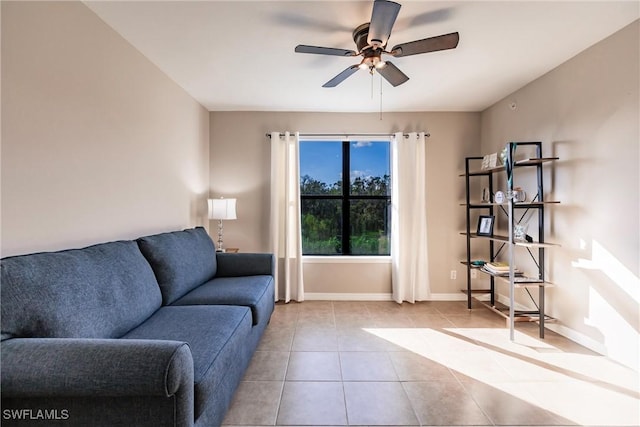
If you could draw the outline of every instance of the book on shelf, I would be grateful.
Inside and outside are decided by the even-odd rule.
[[[489,262],[484,265],[483,268],[485,271],[493,275],[504,276],[509,276],[510,267],[508,263],[504,262],[493,262]],[[514,275],[522,275],[523,272],[514,267]]]
[[[493,261],[491,262],[486,262],[484,266],[488,269],[494,271],[504,271],[508,272],[509,270],[509,264],[505,262]]]

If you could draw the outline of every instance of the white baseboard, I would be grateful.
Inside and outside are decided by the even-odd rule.
[[[608,355],[608,351],[605,345],[596,341],[589,337],[581,333],[567,327],[559,323],[546,323],[545,326],[549,329],[601,355]],[[633,369],[637,370],[637,366],[629,366]]]
[[[305,295],[305,300],[317,300],[350,301],[393,301],[391,293],[321,293],[307,292]],[[461,293],[432,293],[429,299],[431,301],[459,301],[466,300],[466,296]]]
[[[305,292],[305,300],[313,300],[336,301],[392,301],[392,295],[385,293],[321,293]]]

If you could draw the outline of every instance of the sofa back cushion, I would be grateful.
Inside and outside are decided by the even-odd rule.
[[[0,260],[1,280],[1,323],[3,339],[12,337],[69,338],[119,338],[151,316],[161,305],[161,294],[151,268],[134,241],[118,241],[91,246],[86,248],[11,257]]]
[[[138,243],[141,251],[147,259],[152,267],[161,290],[164,305],[168,305],[198,286],[214,277],[217,269],[215,247],[211,239],[203,227],[198,227],[191,229],[165,233],[139,238]]]

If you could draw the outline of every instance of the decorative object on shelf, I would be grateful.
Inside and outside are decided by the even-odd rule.
[[[480,215],[478,220],[477,235],[480,236],[492,236],[493,234],[494,220],[496,218],[492,215]]]
[[[523,224],[521,223],[519,224],[515,224],[514,227],[514,232],[513,236],[515,241],[527,241],[526,237],[527,237],[528,222]]]
[[[513,201],[516,202],[522,202],[526,201],[526,193],[521,187],[517,187],[513,189]]]
[[[505,202],[506,198],[504,192],[500,191],[497,191],[494,196],[494,201],[497,203],[501,204]]]
[[[501,165],[506,165],[507,159],[507,146],[505,146],[505,147],[500,153],[500,159]]]
[[[482,189],[481,198],[481,202],[484,203],[489,203],[490,199],[490,194],[489,189],[485,187],[485,188]]]
[[[484,171],[484,169],[495,168],[497,165],[497,153],[491,153],[493,154],[486,155],[483,157],[482,166],[481,166]]]
[[[208,207],[209,219],[218,219],[218,245],[217,252],[225,252],[223,245],[223,227],[222,220],[233,220],[237,219],[236,212],[236,198],[227,199],[222,198],[218,199],[208,199]]]
[[[486,261],[480,260],[474,260],[470,263],[473,268],[479,268],[483,267],[486,263]]]

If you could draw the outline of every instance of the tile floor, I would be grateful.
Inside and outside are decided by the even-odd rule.
[[[227,426],[319,425],[474,426],[563,426],[567,425],[640,426],[640,392],[638,372],[629,369],[547,330],[545,340],[539,339],[536,324],[517,324],[516,341],[510,342],[504,320],[482,307],[467,311],[465,302],[427,302],[421,303],[309,301],[301,303],[278,304],[261,343],[239,388],[224,422]]]

